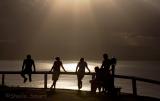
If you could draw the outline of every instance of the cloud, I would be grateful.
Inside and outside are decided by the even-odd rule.
[[[134,46],[132,47],[136,46],[134,47],[138,46],[136,47],[140,46],[144,47],[143,46],[145,47],[147,46],[151,46],[155,45],[156,47],[156,45],[159,41],[160,40],[160,36],[155,34],[150,34],[146,33],[148,34],[133,33],[120,33],[115,35],[119,35],[118,36],[122,42],[129,46]]]

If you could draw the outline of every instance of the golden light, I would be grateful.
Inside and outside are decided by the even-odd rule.
[[[79,9],[81,11],[88,11],[89,8],[92,13],[93,8],[91,7],[94,6],[101,6],[105,7],[110,6],[115,6],[116,4],[116,0],[47,0],[46,3],[47,1],[49,5],[52,9],[52,11],[63,12],[67,11],[69,10],[74,12],[76,11],[77,13],[81,13],[82,12],[77,12],[77,9]]]
[[[95,33],[97,30],[97,32],[101,31],[101,26],[99,23],[100,18],[97,18],[99,11],[103,16],[102,12],[106,13],[108,9],[109,11],[117,7],[118,9],[118,6],[116,2],[116,0],[46,0],[42,2],[44,2],[46,11],[43,19],[41,22],[41,27],[40,25],[39,32],[41,33],[35,34],[34,38],[35,36],[37,39],[41,39],[45,40],[46,38],[46,42],[48,41],[48,37],[52,37],[53,35],[53,33],[57,33],[62,31],[62,29],[65,33],[67,31],[72,33],[74,37],[75,36],[76,36],[84,31],[90,31]],[[37,44],[33,38],[32,42],[32,47],[38,47],[39,43],[37,41]],[[55,29],[57,30],[54,30]],[[92,30],[93,29],[95,30]]]
[[[73,89],[77,90],[78,89],[77,82],[77,76],[75,75],[60,75],[60,77],[57,83],[57,88],[66,89]],[[63,64],[64,67],[67,72],[75,72],[76,70],[76,68],[78,61],[64,61]],[[53,65],[53,63],[52,63],[53,61],[47,61],[45,62],[39,61],[39,63],[35,65],[41,70],[49,71]],[[89,80],[91,80],[91,76],[87,75],[86,74],[83,80],[85,80],[84,83],[85,86],[83,86],[82,90],[90,90],[90,85]],[[91,61],[87,61],[88,65],[88,68],[92,71],[90,72],[94,72],[94,67],[96,66],[100,66],[100,63],[98,62]],[[40,80],[36,82],[35,83],[36,87],[42,88],[44,86],[43,81],[44,80]],[[52,78],[52,75],[48,75],[48,89],[52,84],[53,82],[51,78]],[[62,69],[60,70],[63,72],[65,72]],[[86,72],[88,72],[87,69]],[[24,87],[26,86],[24,85],[23,85]],[[31,84],[30,86],[32,86]]]
[[[53,61],[47,61],[43,62],[41,61],[37,61],[39,62],[35,65],[40,69],[38,70],[47,71],[48,71],[52,68],[53,64]],[[76,67],[78,63],[78,61],[67,61],[69,60],[65,61],[64,60],[63,65],[66,70],[66,71],[71,72],[75,72],[76,71]],[[90,72],[94,72],[94,67],[96,66],[100,66],[100,63],[96,62],[89,62],[91,61],[87,62],[88,64],[88,68],[92,71]],[[62,68],[61,71],[63,72]],[[87,69],[86,72],[88,72]]]
[[[80,13],[82,11],[87,11],[90,7],[91,0],[52,0],[52,2],[50,2],[51,13],[52,11],[59,14],[62,13],[72,13],[79,12]],[[81,11],[78,11],[79,10]]]
[[[64,63],[64,67],[67,71],[71,72],[75,72],[76,71],[76,67],[78,62],[73,62],[71,63]],[[89,62],[88,64],[88,68],[93,72],[94,72],[94,67],[96,66],[100,66],[100,64],[96,63]],[[88,72],[87,69],[86,72]]]

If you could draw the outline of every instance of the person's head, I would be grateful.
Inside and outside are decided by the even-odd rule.
[[[82,58],[81,57],[80,62],[83,62],[84,60],[84,58]]]
[[[95,72],[98,72],[99,71],[99,67],[97,65],[95,68]]]
[[[58,61],[60,61],[60,57],[58,57],[54,58]]]
[[[117,63],[117,59],[115,58],[111,58],[111,64],[115,65]]]
[[[103,58],[106,59],[108,59],[108,54],[104,53],[106,54],[103,54]]]
[[[31,59],[31,55],[29,53],[27,56],[27,59]]]

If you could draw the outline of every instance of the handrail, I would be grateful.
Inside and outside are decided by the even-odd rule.
[[[20,74],[22,72],[20,71],[0,71],[0,74]],[[32,72],[32,74],[53,74],[53,72],[47,71],[35,71],[37,72]],[[75,75],[77,73],[73,72],[62,72],[59,74],[66,74]],[[91,75],[95,73],[93,73],[85,73],[85,75]]]
[[[115,75],[116,78],[131,79],[137,79],[135,80],[140,81],[150,83],[156,84],[160,85],[160,81],[149,79],[138,77],[134,76],[130,76],[120,75]]]
[[[149,79],[143,78],[132,76],[118,75],[114,75],[115,78],[129,79],[132,80],[132,85],[133,95],[137,96],[137,85],[136,81],[140,81],[150,83],[156,84],[160,85],[160,81],[153,80]],[[19,71],[0,71],[0,74],[2,74],[2,86],[6,85],[5,84],[5,74],[20,74],[23,72]],[[49,74],[52,74],[52,72],[46,71],[35,71],[37,72],[32,72],[32,74],[44,74],[44,88],[47,88],[47,77],[48,79],[47,75]],[[72,75],[76,75],[76,73],[74,72],[61,72],[61,74]],[[85,73],[85,75],[92,75],[92,77],[94,73],[93,72],[91,73]]]

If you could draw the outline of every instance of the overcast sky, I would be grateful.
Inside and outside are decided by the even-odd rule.
[[[160,60],[160,0],[0,0],[0,59],[20,59],[25,58],[26,54],[30,54],[36,59],[51,59],[52,56],[59,56],[65,59],[79,59],[80,57],[84,57],[91,60],[96,59],[102,59],[101,55],[104,53],[108,53],[110,57],[114,56],[121,60],[127,59],[132,60]]]

